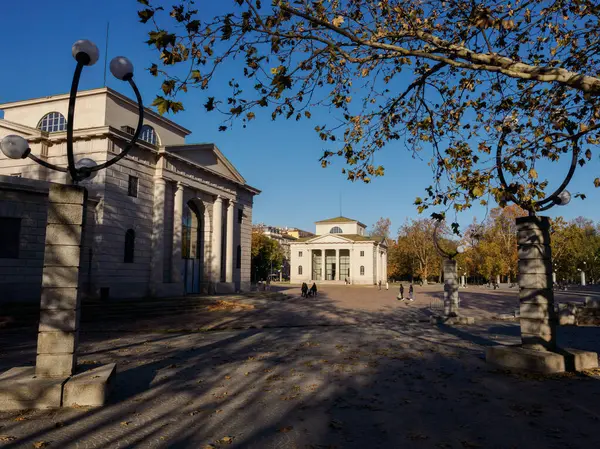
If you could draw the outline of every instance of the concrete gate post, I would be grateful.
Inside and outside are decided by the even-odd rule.
[[[556,334],[557,316],[554,306],[554,295],[552,285],[552,269],[550,239],[550,223],[548,217],[541,217],[530,216],[517,218],[517,239],[519,262],[520,310],[522,347],[528,349],[551,351],[556,351]]]
[[[446,317],[453,317],[458,315],[458,295],[457,272],[457,264],[456,260],[444,258],[443,263],[444,281],[445,285],[444,292],[444,312]]]
[[[85,219],[87,200],[87,189],[76,186],[51,184],[49,191],[49,199],[47,229],[41,295],[41,303],[36,362],[36,375],[43,377],[68,377],[74,374],[77,363],[77,349],[80,313],[79,276],[81,255],[84,238]]]
[[[104,404],[111,390],[116,371],[114,363],[77,372],[77,358],[80,312],[80,268],[82,247],[84,240],[85,221],[87,200],[87,189],[78,186],[51,184],[49,190],[48,214],[46,234],[36,365],[12,368],[0,375],[0,410],[10,410],[56,408],[67,406],[99,406]]]

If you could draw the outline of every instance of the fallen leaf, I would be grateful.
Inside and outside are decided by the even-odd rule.
[[[284,433],[290,432],[293,428],[293,426],[286,426],[279,429],[279,432]]]
[[[130,423],[131,422],[125,421],[124,421],[119,424],[122,426],[128,426]]]
[[[39,441],[32,444],[35,449],[39,449],[47,447],[50,445],[50,442],[46,441]]]
[[[203,449],[216,449],[216,446],[215,446],[211,444],[206,444],[208,445],[203,446]]]
[[[9,435],[0,435],[0,442],[6,442],[15,441],[17,438],[15,436]]]
[[[14,421],[25,421],[27,418],[23,416],[20,416],[16,418],[15,417]]]
[[[229,436],[226,436],[217,441],[219,442],[217,443],[224,444],[231,444],[233,441],[233,437]]]

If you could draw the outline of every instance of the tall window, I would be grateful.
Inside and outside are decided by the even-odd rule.
[[[155,129],[148,125],[143,125],[141,131],[140,135],[140,139],[153,145],[157,145],[158,141]]]
[[[242,224],[244,216],[243,209],[238,209],[238,224]]]
[[[303,274],[303,270],[302,266],[298,266],[298,275],[302,275]]]
[[[21,218],[14,218],[0,217],[0,258],[8,258],[15,259],[19,258],[20,233],[21,225]]]
[[[360,251],[360,257],[364,257],[364,251]]]
[[[364,276],[365,272],[365,270],[364,266],[360,266],[360,275],[363,276]]]
[[[132,197],[137,197],[138,195],[138,181],[139,183],[138,177],[133,176],[129,175],[128,186],[128,195]]]
[[[331,227],[330,233],[332,234],[343,233],[342,229],[340,227],[336,226],[332,228]]]
[[[237,248],[236,264],[236,268],[240,269],[241,267],[241,262],[242,252],[241,245],[238,245]]]
[[[48,132],[58,132],[65,131],[67,126],[66,119],[61,113],[57,112],[52,112],[45,115],[40,121],[38,125],[38,129]]]
[[[301,251],[299,251],[298,255],[299,257],[303,257],[303,252]]]
[[[132,229],[127,229],[125,236],[124,259],[124,263],[134,263],[135,241],[135,231]]]

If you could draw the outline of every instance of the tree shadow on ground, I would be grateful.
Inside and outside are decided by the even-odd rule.
[[[324,290],[318,298],[267,303],[255,300],[256,308],[234,313],[227,326],[242,329],[201,332],[166,332],[176,324],[176,318],[165,316],[146,320],[138,312],[124,318],[135,332],[82,332],[81,364],[116,362],[119,368],[117,390],[111,403],[102,408],[0,413],[1,434],[18,437],[3,447],[31,447],[35,441],[50,441],[53,447],[127,447],[202,448],[209,443],[217,447],[261,448],[360,448],[505,448],[529,446],[542,448],[593,447],[599,446],[597,401],[600,397],[600,382],[589,376],[566,375],[550,377],[504,373],[487,366],[482,359],[483,347],[494,343],[489,336],[517,325],[460,327],[436,326],[421,322],[427,311],[419,307],[385,305],[378,310],[344,309]],[[589,348],[600,351],[600,335],[581,328],[567,336],[575,343],[587,338]],[[205,319],[191,314],[177,317],[181,327],[193,327]],[[0,344],[9,349],[19,335],[3,335]],[[31,353],[21,364],[35,360],[35,340],[30,341]],[[252,322],[263,329],[247,329]],[[154,329],[146,328],[154,320]]]

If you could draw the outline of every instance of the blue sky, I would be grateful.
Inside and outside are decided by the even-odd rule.
[[[216,113],[206,113],[203,105],[211,91],[192,93],[182,97],[186,110],[172,118],[192,131],[189,142],[214,142],[236,166],[249,183],[263,192],[255,199],[254,221],[313,230],[315,221],[339,215],[341,194],[343,214],[361,221],[370,226],[381,216],[391,218],[393,232],[409,217],[418,216],[413,203],[416,196],[424,196],[424,189],[431,183],[431,172],[425,161],[415,159],[398,144],[388,146],[376,155],[376,163],[385,165],[386,175],[368,184],[348,182],[341,172],[341,160],[324,170],[318,160],[325,148],[313,129],[317,121],[273,121],[260,115],[244,130],[241,125],[224,133],[217,130],[222,118]],[[4,102],[68,92],[74,66],[71,51],[72,42],[83,38],[93,40],[101,49],[101,62],[83,72],[81,89],[101,87],[103,83],[106,24],[110,20],[110,37],[108,59],[123,54],[132,60],[136,68],[135,77],[147,105],[160,91],[160,81],[145,70],[154,60],[155,52],[145,44],[147,27],[137,21],[138,6],[136,0],[71,0],[60,2],[30,0],[26,2],[4,2],[2,8],[3,38],[0,42],[0,50],[5,58],[0,75],[0,102]],[[550,214],[572,218],[582,215],[600,222],[600,189],[593,189],[592,179],[600,174],[596,154],[592,163],[579,170],[569,188],[572,193],[583,192],[589,197],[584,201],[575,199],[566,207],[553,209]],[[565,164],[559,163],[538,171],[555,185],[561,182]],[[476,207],[458,216],[458,221],[465,226],[475,217],[481,220],[487,212],[484,208]],[[113,78],[109,72],[107,85],[131,96],[125,84]],[[211,10],[214,0],[199,0],[197,6]],[[225,73],[224,86],[229,78]]]

